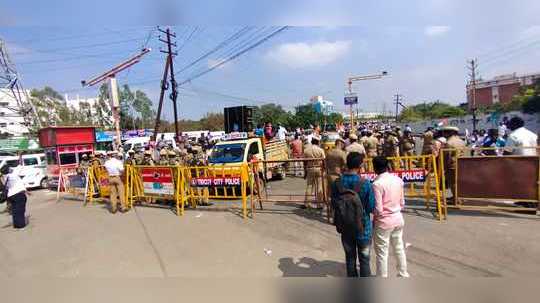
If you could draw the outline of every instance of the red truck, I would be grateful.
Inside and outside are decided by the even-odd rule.
[[[96,142],[95,137],[95,128],[91,126],[85,126],[83,127],[48,127],[39,130],[39,141],[40,145],[45,151],[47,163],[47,175],[49,187],[58,187],[59,170],[66,168],[75,170],[82,158],[83,153],[89,156],[94,153],[94,147]]]

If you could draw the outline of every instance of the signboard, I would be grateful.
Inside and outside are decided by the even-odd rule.
[[[426,178],[426,171],[423,169],[411,169],[409,170],[400,170],[389,172],[389,173],[401,178],[405,183],[422,182],[424,182]],[[371,181],[374,181],[378,174],[374,173],[361,173],[360,176]]]
[[[246,139],[248,138],[248,134],[245,132],[235,132],[228,134],[224,134],[222,138],[222,140],[226,140],[224,141],[231,140]]]
[[[162,195],[166,195],[170,196],[174,195],[174,191],[173,174],[171,168],[161,167],[147,167],[141,169],[141,174],[142,176],[144,193],[147,194]]]
[[[190,181],[190,185],[194,187],[206,187],[225,186],[223,187],[232,186],[240,186],[241,184],[241,177],[239,176],[231,176],[227,177],[204,177],[192,178]]]
[[[114,132],[106,131],[97,131],[96,134],[96,142],[112,142],[114,137]]]
[[[358,96],[355,94],[346,94],[344,98],[344,104],[347,105],[351,105],[358,104]]]

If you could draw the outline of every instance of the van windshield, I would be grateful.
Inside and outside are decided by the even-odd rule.
[[[246,145],[245,143],[237,143],[233,144],[216,145],[213,149],[208,161],[211,163],[233,163],[242,162],[244,157],[244,153]]]

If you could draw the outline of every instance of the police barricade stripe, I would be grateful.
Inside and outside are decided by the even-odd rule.
[[[440,171],[435,156],[431,154],[421,155],[390,157],[387,158],[391,166],[389,173],[393,174],[401,178],[405,184],[404,193],[407,198],[423,198],[426,209],[430,210],[433,205],[437,219],[440,221],[446,218],[446,205],[443,200],[440,185]],[[362,176],[372,181],[376,178],[373,167],[372,158],[365,158],[365,170],[362,174]]]

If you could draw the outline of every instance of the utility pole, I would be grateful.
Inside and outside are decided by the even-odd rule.
[[[383,71],[379,74],[367,75],[356,76],[352,76],[348,77],[347,81],[349,94],[353,94],[352,87],[353,82],[360,81],[371,80],[380,79],[388,75],[388,71]],[[349,106],[351,129],[353,129],[354,125],[354,119],[353,104],[351,103],[350,102]],[[354,104],[358,104],[358,100],[356,96],[356,103]]]
[[[472,112],[473,120],[473,132],[476,131],[477,125],[477,121],[476,114],[477,110],[476,103],[476,80],[478,64],[477,59],[473,59],[467,63],[471,64],[468,67],[470,71],[470,82],[469,86],[471,90],[470,92],[471,104],[469,104],[469,107]]]
[[[33,126],[38,129],[42,127],[40,118],[30,96],[29,95],[22,85],[21,78],[9,56],[7,48],[3,40],[0,38],[0,89],[9,89],[13,98],[17,104],[17,108],[10,110],[16,113],[17,116],[23,117],[25,126],[31,133],[37,129],[33,129]]]
[[[395,96],[394,94],[395,110],[395,121],[397,124],[398,119],[399,105],[403,106],[403,104],[401,102],[403,97],[404,96],[398,93]]]
[[[167,70],[168,69],[170,76],[170,83],[172,91],[169,97],[172,101],[173,105],[174,120],[175,126],[175,139],[177,143],[179,140],[178,118],[177,105],[177,100],[178,94],[177,87],[177,83],[175,79],[173,61],[174,63],[174,57],[178,54],[172,50],[172,46],[177,47],[176,43],[171,41],[171,37],[176,38],[176,34],[172,32],[169,27],[164,31],[158,27],[158,30],[162,33],[166,35],[166,40],[159,38],[159,42],[160,41],[167,44],[167,50],[159,50],[163,53],[167,53],[167,58],[164,75],[162,83],[162,91],[160,95],[160,102],[158,106],[158,115],[156,123],[156,127],[154,131],[154,139],[159,129],[159,122],[158,122],[160,118],[163,99],[164,90],[164,86],[166,82],[166,78]]]

